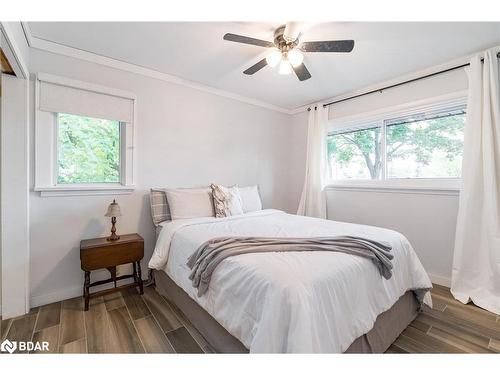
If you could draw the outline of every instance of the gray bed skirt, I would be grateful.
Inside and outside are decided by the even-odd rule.
[[[213,348],[220,353],[248,353],[248,349],[236,338],[226,330],[208,313],[183,290],[173,282],[165,272],[154,270],[156,290],[179,308]],[[416,317],[418,313],[419,304],[413,292],[408,291],[388,310],[378,316],[373,328],[367,333],[357,338],[347,349],[346,353],[384,353],[401,333]]]

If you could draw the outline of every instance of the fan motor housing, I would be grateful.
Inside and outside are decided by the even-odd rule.
[[[285,25],[283,25],[276,29],[275,33],[274,34],[274,43],[278,49],[282,52],[287,52],[291,50],[297,46],[299,42],[298,38],[293,41],[287,41],[284,37]]]

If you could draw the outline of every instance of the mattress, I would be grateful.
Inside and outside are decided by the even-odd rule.
[[[431,305],[429,290],[432,285],[416,254],[407,239],[397,232],[381,228],[330,221],[287,214],[277,210],[265,210],[226,218],[202,218],[182,220],[164,223],[149,267],[154,269],[164,271],[170,279],[250,352],[345,352],[355,340],[372,330],[378,317],[393,306],[407,291],[415,291],[419,300]],[[246,254],[224,260],[213,273],[208,292],[199,298],[188,277],[190,272],[186,264],[188,258],[203,242],[214,237],[231,235],[285,237],[302,237],[350,235],[391,243],[393,255],[393,275],[388,281],[382,278],[374,264],[367,259],[347,254],[326,252],[297,252]]]
[[[248,353],[248,349],[236,338],[221,326],[218,322],[171,280],[169,276],[163,271],[154,271],[155,287],[158,293],[166,297],[168,301],[182,311],[189,321],[201,334],[210,346],[211,351],[219,353]],[[412,291],[406,293],[388,310],[379,315],[370,331],[354,340],[344,353],[384,353],[408,325],[415,319],[418,314],[419,302]]]

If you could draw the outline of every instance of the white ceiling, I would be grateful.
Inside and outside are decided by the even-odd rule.
[[[355,39],[354,51],[348,54],[332,53],[306,53],[305,63],[313,76],[309,81],[299,82],[295,75],[281,76],[268,66],[251,77],[241,72],[265,56],[265,48],[234,43],[222,40],[223,35],[228,32],[272,41],[274,29],[281,23],[215,22],[166,22],[162,23],[126,22],[83,23],[79,22],[29,22],[29,30],[34,37],[83,50],[144,67],[288,109],[293,109],[320,100],[365,87],[369,85],[439,64],[500,44],[500,23],[326,23],[305,25],[301,41],[318,40]]]

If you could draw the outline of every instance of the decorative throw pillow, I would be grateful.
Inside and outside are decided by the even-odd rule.
[[[157,226],[162,222],[171,220],[170,210],[168,206],[168,202],[166,196],[166,189],[150,189],[150,203],[152,219],[155,226]]]
[[[262,210],[262,204],[257,185],[252,186],[244,187],[239,187],[239,190],[241,198],[243,211],[244,213]]]
[[[211,184],[212,193],[214,205],[215,212],[215,216],[219,218],[243,214],[240,194],[237,186],[229,187],[225,187],[221,185]]]

